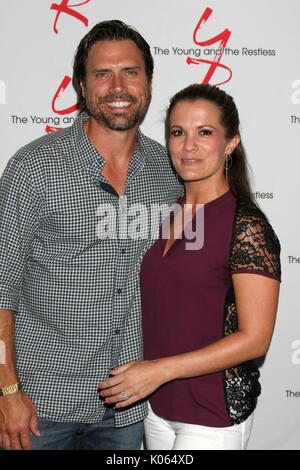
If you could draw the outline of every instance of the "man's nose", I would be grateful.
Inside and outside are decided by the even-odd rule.
[[[125,90],[125,85],[123,77],[119,74],[114,74],[112,77],[110,87],[111,87],[111,91],[119,93]]]

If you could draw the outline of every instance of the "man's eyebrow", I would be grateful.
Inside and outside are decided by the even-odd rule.
[[[106,72],[111,70],[107,68],[106,68],[96,68],[91,71],[93,72]]]
[[[142,70],[142,67],[141,66],[137,66],[133,65],[135,66],[126,66],[122,68],[122,70],[127,71],[138,71]]]
[[[130,65],[122,67],[123,70],[141,70],[142,68],[142,67],[137,65],[133,65],[131,66]],[[92,72],[107,72],[113,70],[113,68],[109,68],[105,67],[102,68],[98,67],[94,69],[93,68]]]

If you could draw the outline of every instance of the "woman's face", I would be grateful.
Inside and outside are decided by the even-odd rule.
[[[189,182],[203,180],[210,178],[217,180],[224,181],[224,162],[226,153],[230,155],[239,141],[238,135],[229,140],[225,136],[225,130],[220,121],[220,111],[217,106],[209,101],[203,99],[199,99],[195,101],[180,101],[176,104],[171,112],[170,119],[170,126],[169,149],[173,165],[180,176],[185,182]]]

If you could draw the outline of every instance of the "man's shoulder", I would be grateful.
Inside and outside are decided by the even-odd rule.
[[[139,143],[140,143],[144,152],[149,156],[153,158],[159,159],[164,158],[168,155],[167,149],[160,143],[157,141],[147,136],[140,131],[139,130],[138,137]]]
[[[49,156],[53,156],[56,154],[60,153],[63,148],[67,149],[70,145],[70,128],[66,128],[61,130],[42,136],[30,142],[19,149],[12,158],[15,163],[24,164],[29,164],[34,163],[38,161],[42,161],[44,158],[49,159]]]

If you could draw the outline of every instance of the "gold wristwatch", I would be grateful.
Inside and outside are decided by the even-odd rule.
[[[0,397],[3,396],[10,395],[15,393],[21,390],[21,384],[19,383],[15,383],[17,384],[14,384],[0,388]]]

